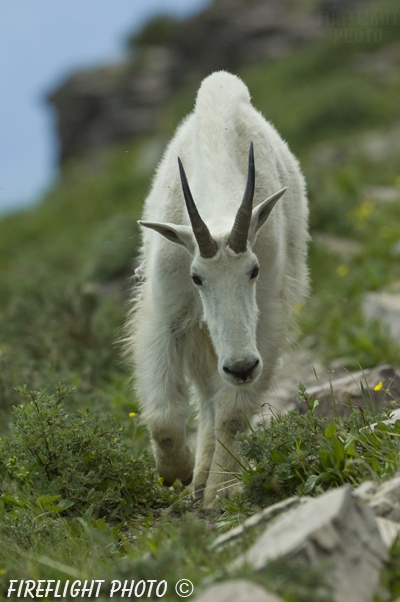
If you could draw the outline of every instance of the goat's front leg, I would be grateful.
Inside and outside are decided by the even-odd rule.
[[[196,454],[196,464],[194,476],[194,494],[195,498],[203,498],[215,450],[215,435],[214,426],[215,422],[214,409],[211,405],[203,402],[199,415],[198,438]]]
[[[237,450],[237,445],[235,441],[235,435],[240,432],[245,432],[247,424],[242,411],[237,409],[232,411],[228,411],[223,408],[217,408],[215,436],[215,449],[204,495],[204,506],[205,510],[216,510],[219,508],[218,497],[230,497],[240,486],[235,474],[241,473],[240,461]]]
[[[184,486],[190,485],[193,477],[194,461],[194,456],[186,440],[186,420],[170,422],[157,420],[151,422],[148,426],[153,440],[157,471],[163,479],[163,484],[169,486],[173,484],[176,479],[179,479]]]
[[[188,393],[183,373],[182,342],[174,336],[169,327],[161,324],[156,315],[153,319],[148,321],[137,339],[140,343],[135,348],[136,378],[137,388],[142,408],[142,419],[149,429],[153,442],[157,469],[165,485],[170,486],[178,478],[183,485],[187,485],[192,481],[194,465],[194,456],[186,440],[186,423],[189,416]]]

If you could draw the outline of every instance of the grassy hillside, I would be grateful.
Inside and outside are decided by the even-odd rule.
[[[128,383],[129,369],[122,364],[117,340],[123,321],[140,231],[136,223],[150,183],[153,146],[172,135],[176,123],[192,108],[197,85],[181,91],[167,109],[158,140],[142,139],[120,147],[102,150],[66,165],[56,184],[36,207],[0,219],[0,427],[3,434],[0,453],[2,487],[0,533],[6,543],[0,551],[0,577],[3,589],[10,579],[127,578],[134,566],[136,579],[191,578],[197,587],[223,569],[226,559],[208,551],[217,529],[189,513],[183,518],[176,518],[192,507],[188,497],[178,489],[169,493],[159,485],[150,460],[142,451],[148,446],[148,435],[138,424],[138,405]],[[379,289],[400,280],[400,261],[393,253],[393,245],[400,239],[400,61],[399,57],[400,23],[383,25],[381,42],[368,41],[367,24],[345,26],[352,41],[338,40],[333,27],[319,40],[286,58],[242,69],[239,74],[249,86],[254,105],[274,124],[299,157],[309,188],[312,232],[343,237],[358,244],[354,253],[339,255],[317,240],[309,246],[313,294],[304,308],[299,309],[299,320],[306,342],[328,361],[338,358],[350,369],[360,364],[365,368],[387,360],[400,365],[399,351],[375,325],[365,325],[359,303],[365,291]],[[98,432],[92,418],[107,415],[116,420],[104,431],[111,445],[103,450],[116,464],[108,477],[94,483],[86,469],[94,460],[89,454],[80,466],[73,465],[75,437],[81,423],[86,443]],[[275,567],[266,581],[289,600],[329,599],[311,597],[318,574],[304,576],[304,590],[292,586],[302,573],[301,567]],[[54,439],[56,479],[44,477],[25,449],[60,424],[64,447]],[[62,506],[71,469],[79,475],[88,503]],[[140,459],[143,476],[117,478],[133,452]],[[375,190],[383,186],[399,191],[397,201],[382,201]],[[26,396],[15,388],[25,385],[28,391],[46,388],[48,394]],[[379,3],[379,14],[397,10],[397,2]],[[56,393],[59,381],[76,389],[72,395]],[[147,497],[138,492],[140,480],[149,482]],[[275,585],[282,570],[286,585]],[[79,408],[89,408],[89,416],[75,413]],[[361,43],[354,32],[361,29],[365,34]],[[62,403],[69,421],[58,413]],[[379,57],[390,69],[379,68]],[[106,503],[99,492],[110,492]],[[92,470],[104,470],[101,463]]]

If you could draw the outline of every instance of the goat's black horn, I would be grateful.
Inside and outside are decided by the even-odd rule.
[[[205,258],[211,258],[217,253],[218,247],[207,226],[202,219],[199,214],[191,193],[184,169],[180,159],[178,156],[178,161],[183,192],[187,209],[191,223],[194,235],[198,244],[201,256]]]
[[[237,212],[234,224],[229,237],[228,243],[234,252],[238,254],[246,251],[248,234],[252,212],[254,192],[255,188],[255,175],[254,152],[253,144],[251,141],[249,153],[247,183],[242,202]]]

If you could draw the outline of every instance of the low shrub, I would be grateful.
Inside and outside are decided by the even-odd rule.
[[[341,421],[338,417],[330,423],[316,415],[317,400],[308,398],[304,386],[300,383],[298,400],[308,404],[308,409],[302,416],[297,409],[284,414],[276,413],[268,425],[251,431],[249,435],[238,435],[243,473],[243,488],[236,498],[224,502],[225,508],[234,510],[244,504],[244,507],[266,506],[295,495],[316,495],[332,487],[348,483],[357,485],[368,479],[383,481],[394,476],[400,465],[400,420],[393,425],[382,422],[389,416],[389,409],[378,413],[366,408],[353,408],[347,421]],[[369,425],[377,423],[374,428]]]
[[[9,527],[10,520],[19,523],[26,514],[43,517],[58,516],[62,513],[69,517],[81,515],[89,510],[97,520],[103,518],[114,521],[143,514],[150,508],[155,509],[171,504],[171,492],[159,484],[147,451],[133,457],[122,439],[123,427],[118,424],[113,417],[93,415],[86,409],[79,410],[76,414],[68,414],[62,404],[74,390],[60,384],[56,393],[48,395],[45,391],[28,391],[25,387],[19,389],[25,398],[25,403],[13,408],[13,421],[10,425],[9,435],[0,439],[0,476],[3,492],[0,499],[2,513]]]

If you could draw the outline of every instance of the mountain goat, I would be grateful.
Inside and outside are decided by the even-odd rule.
[[[177,478],[186,486],[194,479],[195,496],[204,498],[205,509],[217,509],[217,497],[230,495],[238,486],[233,474],[238,472],[234,434],[245,431],[247,422],[260,408],[263,394],[268,388],[287,340],[293,307],[305,297],[308,287],[306,259],[308,235],[308,210],[304,180],[297,161],[277,132],[251,104],[248,89],[238,77],[222,71],[209,76],[201,83],[194,110],[179,126],[160,163],[144,208],[140,274],[142,282],[136,288],[135,301],[128,323],[128,351],[134,358],[137,390],[141,404],[143,420],[149,429],[153,442],[157,468],[165,485],[170,486]],[[196,460],[186,439],[186,424],[189,414],[189,388],[198,404],[198,438]]]

